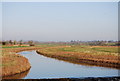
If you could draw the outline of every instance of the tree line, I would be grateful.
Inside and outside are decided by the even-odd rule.
[[[115,41],[111,40],[107,41],[100,40],[92,41],[81,41],[77,40],[76,42],[76,40],[66,41],[67,42],[63,41],[57,42],[52,41],[46,42],[34,41],[30,40],[28,41],[18,40],[20,41],[12,40],[8,40],[6,41],[0,41],[0,44],[5,45],[21,45],[19,46],[26,44],[30,46],[33,46],[39,44],[60,44],[73,45],[84,45],[97,46],[120,46],[120,41]]]
[[[26,42],[22,40],[18,41],[14,40],[8,40],[6,41],[0,41],[0,44],[5,45],[19,45],[20,46],[26,44],[30,46],[34,46],[34,42],[32,40],[28,41],[26,41]]]

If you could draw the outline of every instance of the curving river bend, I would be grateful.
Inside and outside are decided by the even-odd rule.
[[[76,78],[91,77],[108,77],[119,76],[118,73],[120,70],[111,68],[98,67],[94,66],[89,66],[74,64],[59,60],[53,59],[54,58],[49,58],[36,53],[36,51],[25,51],[17,53],[21,55],[22,55],[28,59],[31,65],[31,68],[29,72],[23,79],[42,79],[46,78],[44,79],[49,78]]]

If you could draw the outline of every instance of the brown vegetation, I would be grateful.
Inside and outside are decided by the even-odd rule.
[[[7,76],[2,77],[2,79],[20,79],[25,77],[29,72],[29,70],[26,71],[18,74]]]
[[[29,69],[31,68],[29,67],[31,67],[29,62],[28,59],[18,54],[15,54],[18,52],[28,50],[35,50],[41,47],[36,48],[38,47],[21,47],[19,48],[3,48],[2,51],[2,57],[1,56],[0,58],[2,58],[2,65],[1,63],[0,69],[2,69],[2,76],[7,76],[17,74],[25,71]]]
[[[87,53],[84,52],[77,52],[73,50],[71,51],[72,50],[68,50],[70,47],[67,49],[66,47],[67,51],[62,47],[60,48],[54,48],[53,50],[53,48],[37,50],[37,54],[38,53],[45,56],[58,59],[61,60],[63,60],[75,63],[81,64],[85,64],[99,66],[107,67],[118,68],[120,69],[120,66],[119,55],[115,55],[117,54],[119,53],[100,52],[98,52],[98,51],[92,54],[93,53],[89,53],[90,51],[85,52]],[[90,47],[83,47],[79,48],[80,50],[81,51],[83,49],[85,49],[89,50],[88,48]],[[60,50],[61,48],[65,50]],[[91,46],[90,48],[92,48]],[[94,50],[90,50],[92,51]]]

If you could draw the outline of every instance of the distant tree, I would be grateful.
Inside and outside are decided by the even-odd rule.
[[[31,41],[28,41],[29,46],[34,46],[32,39]]]
[[[17,43],[17,41],[15,39],[13,43],[14,43],[15,46]]]
[[[22,39],[21,41],[20,39],[19,44],[22,45],[23,43]]]
[[[1,44],[3,42],[1,41],[0,41]]]
[[[9,44],[13,45],[11,44],[13,44],[12,40],[9,40]]]
[[[2,45],[6,45],[7,44],[4,40],[2,43]]]

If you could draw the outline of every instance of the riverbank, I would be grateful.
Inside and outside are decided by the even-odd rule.
[[[0,65],[1,65],[0,68],[1,70],[2,68],[2,77],[7,76],[18,74],[26,71],[30,69],[31,67],[30,63],[29,63],[28,59],[21,55],[15,53],[17,53],[23,51],[29,50],[33,50],[40,49],[40,47],[21,47],[17,48],[11,47],[13,48],[2,48],[2,52],[1,56],[2,60],[2,65],[1,63]]]
[[[4,79],[21,79],[25,77],[26,75],[27,77],[27,73],[28,74],[30,70],[27,70],[27,71],[16,74],[8,76],[5,76],[1,78]]]
[[[50,47],[54,47],[57,45],[45,45],[31,46],[14,46],[10,45],[12,46],[8,45],[4,45],[6,46],[2,46],[2,49],[0,49],[2,52],[0,52],[0,59],[2,59],[2,62],[0,62],[0,70],[1,68],[0,73],[1,73],[0,78],[2,75],[2,77],[15,75],[16,74],[22,73],[30,69],[31,67],[30,63],[29,63],[28,59],[16,53],[23,51],[32,50],[36,50],[45,48]]]
[[[57,59],[66,61],[79,64],[99,66],[106,67],[116,68],[120,69],[120,64],[118,52],[118,47],[110,46],[112,47],[103,46],[105,47],[99,46],[87,46],[83,47],[77,46],[68,46],[70,47],[65,47],[49,48],[38,50],[37,49],[37,53],[45,56]]]

